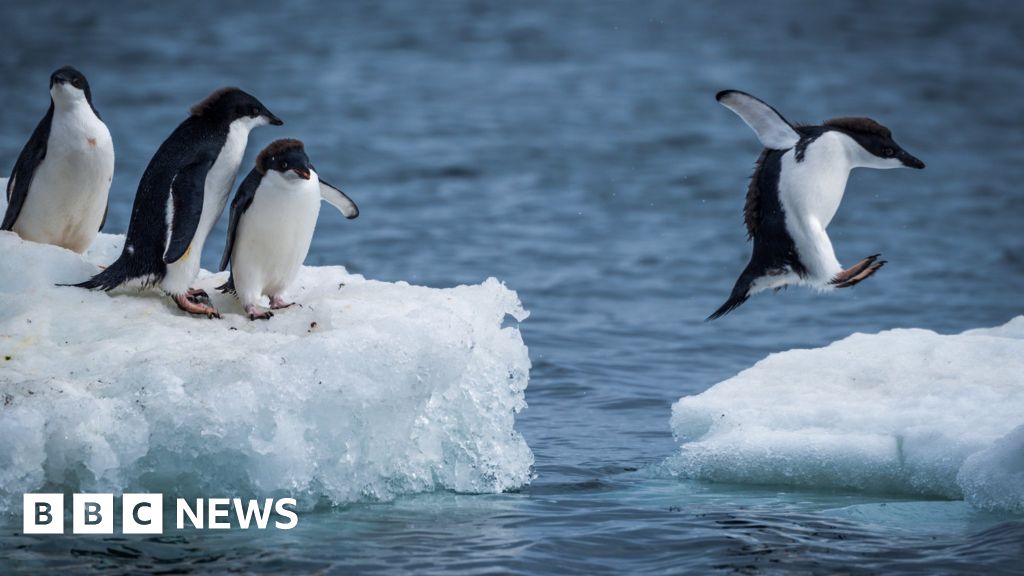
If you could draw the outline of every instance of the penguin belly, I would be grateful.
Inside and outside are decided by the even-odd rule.
[[[96,117],[88,106],[81,106],[73,112],[54,114],[45,157],[36,170],[22,209],[13,227],[14,231],[27,240],[60,246],[82,254],[92,243],[97,235],[107,208],[108,196],[114,168],[114,152],[111,136],[105,124]]]
[[[308,252],[320,209],[319,183],[315,175],[310,180],[301,182],[301,186],[290,186],[286,189],[263,185],[256,191],[253,201],[240,220],[233,250],[231,271],[236,291],[243,306],[257,305],[263,296],[279,296],[293,283]]]
[[[842,270],[826,231],[842,200],[850,171],[850,165],[845,150],[838,136],[824,134],[807,147],[802,161],[796,161],[792,150],[783,157],[779,181],[780,202],[785,214],[786,230],[793,240],[797,254],[807,273],[803,283],[823,289],[827,289],[831,280]]]

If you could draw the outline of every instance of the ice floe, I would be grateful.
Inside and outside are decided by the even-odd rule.
[[[34,491],[157,492],[179,496],[292,495],[304,506],[381,499],[422,491],[497,492],[519,487],[530,481],[533,454],[515,427],[515,414],[524,408],[530,361],[516,322],[527,317],[515,293],[493,278],[478,285],[442,289],[367,280],[340,267],[304,267],[290,295],[303,306],[280,311],[270,321],[249,321],[234,298],[215,294],[212,299],[224,315],[222,320],[188,317],[156,290],[121,289],[110,294],[55,285],[86,279],[118,255],[124,237],[102,234],[84,258],[64,249],[27,242],[8,232],[0,234],[0,510],[20,510],[21,493]],[[227,276],[203,271],[197,284],[211,292]]]
[[[947,335],[919,329],[898,329],[872,335],[856,334],[821,349],[789,351],[771,355],[756,365],[698,395],[683,397],[673,406],[671,427],[682,448],[668,461],[669,469],[680,476],[715,481],[866,490],[958,499],[989,509],[1024,512],[1024,371],[1024,315],[1000,327]]]

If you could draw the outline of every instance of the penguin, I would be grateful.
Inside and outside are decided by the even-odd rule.
[[[7,206],[0,229],[14,232],[26,240],[60,246],[81,254],[89,247],[105,223],[109,190],[112,180],[115,156],[110,132],[95,108],[89,83],[81,72],[69,65],[52,72],[49,90],[51,99],[49,109],[37,126],[17,159],[6,188]]]
[[[307,156],[302,141],[283,138],[273,142],[259,153],[254,167],[240,185],[232,202],[226,244],[220,265],[222,271],[232,264],[228,281],[218,288],[221,292],[237,294],[250,320],[269,319],[275,310],[291,306],[295,302],[286,302],[282,294],[293,282],[308,252],[319,213],[321,199],[335,206],[348,220],[358,217],[359,211],[354,202],[338,188],[321,179]],[[270,298],[270,310],[261,309],[258,305],[264,294]]]
[[[122,253],[114,263],[92,278],[75,286],[109,291],[131,280],[140,279],[144,285],[159,284],[181,310],[191,314],[219,317],[219,311],[201,301],[208,294],[190,287],[198,272],[204,241],[223,211],[238,172],[251,129],[268,124],[278,126],[284,123],[253,96],[237,88],[227,87],[215,91],[191,109],[191,113],[161,145],[149,163],[140,181]]]
[[[850,171],[860,167],[883,169],[906,167],[922,170],[926,165],[894,142],[890,129],[869,118],[859,117],[834,118],[821,125],[792,125],[773,107],[746,93],[734,89],[717,93],[717,101],[737,114],[755,133],[765,148],[758,159],[747,192],[744,215],[749,240],[754,240],[751,259],[737,280],[728,300],[708,317],[707,321],[717,319],[742,305],[750,296],[768,289],[779,290],[789,285],[810,286],[823,291],[851,287],[876,273],[886,262],[874,254],[845,269],[838,262],[826,230],[841,203]]]

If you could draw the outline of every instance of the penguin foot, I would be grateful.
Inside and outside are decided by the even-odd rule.
[[[863,259],[853,266],[837,274],[830,283],[837,288],[846,288],[851,287],[857,284],[876,273],[887,261],[877,261],[880,254],[876,254]]]
[[[188,289],[186,293],[189,299],[195,301],[199,299],[204,299],[209,300],[209,295],[205,290],[201,289]]]
[[[245,305],[245,310],[250,320],[254,321],[258,319],[263,320],[269,320],[274,314],[269,310],[262,310],[258,307],[254,305]]]
[[[271,297],[270,308],[273,310],[288,308],[289,307],[296,304],[295,302],[286,302],[278,296]]]
[[[210,318],[220,318],[219,312],[211,306],[199,302],[194,298],[190,296],[187,293],[170,297],[181,310],[193,315],[204,315]]]

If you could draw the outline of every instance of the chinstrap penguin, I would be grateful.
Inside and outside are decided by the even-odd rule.
[[[111,290],[131,280],[141,279],[145,285],[158,284],[184,312],[219,318],[218,310],[199,300],[208,297],[204,291],[190,288],[198,272],[204,242],[226,205],[252,129],[266,124],[279,125],[284,123],[254,97],[237,88],[221,88],[192,108],[191,113],[162,144],[146,168],[139,185],[123,250],[118,259],[106,269],[89,280],[76,285],[82,288]]]
[[[332,204],[349,220],[359,216],[358,208],[343,192],[320,178],[307,156],[302,141],[283,138],[272,143],[258,154],[255,166],[241,183],[232,202],[226,244],[219,270],[226,269],[230,261],[231,269],[228,281],[218,289],[223,292],[236,294],[250,319],[268,319],[274,315],[271,311],[293,305],[284,300],[283,293],[293,282],[309,250],[322,199]],[[270,310],[261,309],[258,305],[264,294],[270,298]]]
[[[13,231],[26,240],[60,246],[81,254],[89,247],[105,222],[108,196],[114,169],[114,151],[110,132],[94,107],[89,83],[81,72],[69,65],[54,71],[50,78],[50,106],[19,155],[6,188],[8,204],[0,229]]]
[[[859,167],[883,169],[905,167],[924,169],[924,163],[901,148],[893,139],[889,129],[868,118],[854,117],[832,119],[819,126],[792,125],[772,107],[750,95],[736,90],[718,92],[716,99],[743,119],[754,131],[765,148],[759,158],[747,192],[744,214],[749,239],[753,239],[753,252],[750,261],[736,282],[729,299],[706,320],[716,319],[739,307],[752,295],[768,289],[778,290],[789,285],[805,285],[824,290],[853,286],[872,275],[886,263],[871,255],[846,270],[839,264],[826,230],[842,199],[850,171]]]

